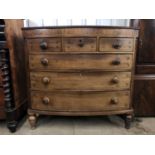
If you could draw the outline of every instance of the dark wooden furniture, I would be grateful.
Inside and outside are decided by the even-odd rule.
[[[1,18],[0,23],[0,64],[1,68],[0,77],[0,118],[2,119],[6,119],[8,128],[13,132],[16,131],[16,126],[17,128],[18,121],[21,117],[25,113],[27,104],[26,105],[27,99],[27,94],[26,87],[27,89],[26,83],[25,58],[24,45],[21,27],[23,27],[23,20],[2,20]]]
[[[49,27],[23,28],[23,32],[25,40],[25,45],[27,56],[27,61],[29,77],[29,92],[28,90],[29,98],[29,108],[28,112],[29,116],[29,121],[32,128],[35,127],[37,118],[40,114],[51,115],[83,116],[96,115],[108,115],[121,114],[125,116],[125,127],[129,129],[133,111],[131,102],[132,90],[132,74],[134,70],[135,42],[138,35],[138,31],[130,28],[89,26],[85,27],[78,27]]]
[[[4,93],[3,88],[2,77],[2,73],[0,69],[0,119],[5,119],[5,115],[4,104]],[[6,49],[6,41],[4,29],[5,25],[4,20],[0,19],[0,54],[2,52],[5,47]],[[2,67],[2,63],[0,60],[0,67]]]
[[[135,115],[138,116],[155,116],[155,20],[151,19],[139,19],[141,20],[134,19],[136,20],[132,20],[131,25],[140,29],[139,35],[138,46],[136,62],[135,80],[134,91],[134,97],[133,99],[135,111]]]

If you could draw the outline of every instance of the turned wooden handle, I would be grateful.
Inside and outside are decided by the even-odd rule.
[[[119,83],[119,78],[116,76],[112,78],[112,82],[115,83]]]
[[[83,39],[79,39],[79,41],[78,46],[83,47],[84,45],[84,40]]]
[[[116,97],[112,97],[111,99],[111,103],[114,104],[118,104],[118,98]]]
[[[43,58],[42,57],[41,62],[44,66],[47,66],[48,64],[48,59],[47,58]]]
[[[113,48],[118,49],[122,47],[122,45],[120,41],[118,40],[116,40],[112,45]]]
[[[47,77],[43,77],[42,81],[43,81],[44,84],[48,84],[50,81],[51,80]]]
[[[43,97],[42,101],[44,105],[45,103],[45,105],[49,104],[50,100],[48,97]]]
[[[121,61],[118,59],[114,60],[112,62],[113,65],[120,65]]]
[[[40,48],[44,50],[47,49],[48,45],[47,47],[47,42],[43,41],[40,43]]]

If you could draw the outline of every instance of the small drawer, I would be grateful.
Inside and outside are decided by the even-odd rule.
[[[38,92],[32,91],[31,94],[31,108],[37,110],[57,111],[67,111],[65,112],[74,111],[97,111],[116,110],[120,110],[129,108],[130,102],[129,104],[130,98],[130,92],[128,91],[108,92],[74,92],[65,92],[67,91],[61,92]]]
[[[27,42],[27,47],[29,52],[60,52],[61,50],[61,38],[45,38],[41,39],[28,39]]]
[[[74,38],[63,38],[63,41],[64,51],[69,52],[95,52],[96,50],[96,38],[86,37],[76,37],[78,38],[74,37],[76,38],[72,37]]]
[[[50,91],[55,90],[102,90],[106,91],[111,90],[120,90],[129,89],[130,87],[131,72],[83,72],[77,73],[73,72],[69,73],[65,72],[67,73],[60,72],[58,73],[52,72],[32,72],[30,73],[31,89],[34,90],[46,90]]]
[[[98,53],[100,54],[93,53],[85,54],[87,53],[79,54],[75,53],[71,55],[72,54],[55,54],[49,55],[51,54],[41,55],[38,54],[34,55],[29,55],[29,65],[30,69],[49,70],[130,70],[132,66],[132,61],[133,57],[132,54],[114,54]]]
[[[133,39],[127,38],[100,38],[99,45],[99,51],[105,51],[103,52],[113,51],[122,52],[120,51],[124,52],[122,51],[126,52],[129,51],[129,52],[133,51]]]

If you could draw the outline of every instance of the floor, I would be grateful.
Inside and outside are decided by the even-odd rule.
[[[144,135],[148,134],[150,135],[155,134],[155,118],[151,117],[147,118],[138,118],[132,123],[132,127],[128,130],[124,128],[124,122],[120,117],[116,116],[92,117],[59,117],[53,116],[55,117],[47,116],[40,116],[38,120],[37,127],[36,129],[32,130],[31,130],[28,122],[26,118],[23,119],[20,124],[16,132],[12,134],[6,128],[5,121],[0,121],[0,135],[10,135],[8,134],[17,135],[121,135],[135,135],[140,134]]]

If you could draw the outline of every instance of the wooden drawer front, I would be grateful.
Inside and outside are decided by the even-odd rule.
[[[31,89],[34,90],[118,90],[129,89],[130,87],[130,83],[131,73],[129,72],[111,72],[103,73],[105,72],[98,73],[100,72],[93,73],[89,72],[85,73],[61,73],[39,72],[31,72],[30,76],[31,82]]]
[[[55,29],[57,28],[53,29],[43,29],[45,28],[40,29],[34,28],[36,29],[23,30],[24,39],[25,38],[31,38],[46,37],[61,37],[62,35],[62,29]]]
[[[46,37],[59,37],[63,36],[67,37],[82,36],[95,36],[112,37],[137,37],[138,35],[138,30],[126,29],[106,28],[102,28],[100,25],[97,29],[97,27],[79,27],[81,28],[70,26],[72,27],[62,27],[56,28],[52,27],[48,29],[49,28],[43,29],[45,28],[38,28],[33,29],[29,28],[30,29],[24,29],[23,32],[25,38],[29,38]]]
[[[45,38],[41,39],[28,39],[27,41],[27,45],[29,52],[57,52],[61,51],[61,38]]]
[[[85,37],[89,36],[92,37],[90,36],[95,36],[96,38],[97,34],[97,29],[95,28],[83,28],[85,27],[81,28],[75,28],[71,27],[73,28],[64,28],[63,30],[63,34],[61,35],[69,37],[80,36],[87,36]]]
[[[138,36],[138,32],[137,30],[125,29],[118,29],[104,28],[98,27],[100,28],[95,27],[97,28],[76,28],[70,27],[72,28],[64,28],[62,35],[65,36],[69,37],[80,36],[94,36],[109,37],[136,37]]]
[[[4,93],[3,88],[0,88],[0,107],[4,107]]]
[[[132,51],[133,49],[133,39],[125,38],[124,39],[120,38],[100,38],[99,47],[99,51],[108,51],[106,52],[111,51],[119,51],[117,52],[122,51]]]
[[[108,29],[98,29],[98,34],[99,36],[108,37],[137,37],[138,35],[137,31],[138,33],[138,31],[133,30],[129,29],[110,29],[106,28]]]
[[[113,110],[117,110],[122,109],[129,108],[129,101],[130,95],[128,91],[112,92],[37,92],[33,91],[35,92],[31,92],[31,108],[34,109],[38,110],[57,111],[98,111]]]
[[[64,38],[63,41],[64,51],[69,52],[81,52],[79,51],[89,52],[96,51],[96,38],[87,37],[85,38],[80,37],[76,38]]]
[[[131,69],[132,65],[132,54],[89,54],[54,54],[50,55],[29,55],[29,61],[30,69],[34,69],[51,70],[51,69],[56,70],[60,70],[64,69],[71,70],[88,69],[107,70],[118,70]]]

